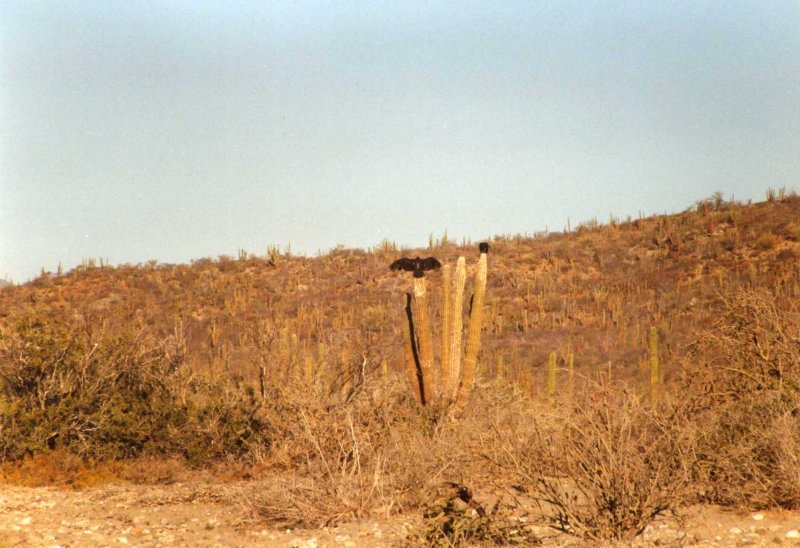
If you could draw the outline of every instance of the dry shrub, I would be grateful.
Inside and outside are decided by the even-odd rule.
[[[784,226],[782,230],[784,236],[788,239],[792,241],[800,241],[800,224],[794,222],[790,222]]]
[[[366,515],[370,509],[362,507],[358,508],[352,506],[342,499],[340,489],[345,486],[343,480],[333,483],[327,478],[314,478],[303,476],[282,475],[270,478],[263,482],[256,482],[239,487],[237,491],[236,501],[250,517],[275,527],[302,528],[318,528]]]
[[[753,244],[755,249],[762,250],[769,250],[775,247],[780,241],[778,237],[773,234],[769,233],[764,233],[759,235]]]
[[[684,502],[688,475],[680,434],[676,428],[652,409],[640,403],[639,398],[620,389],[593,387],[592,392],[572,402],[564,402],[560,409],[543,410],[527,433],[517,433],[517,439],[506,439],[501,452],[490,459],[500,470],[510,474],[519,484],[518,488],[527,492],[537,501],[544,516],[554,528],[591,540],[612,539],[628,539],[640,534],[654,518],[677,508]]]
[[[682,391],[687,394],[685,412],[689,418],[697,455],[696,478],[700,499],[722,504],[749,507],[778,506],[792,508],[800,506],[800,387],[800,324],[797,313],[782,306],[775,294],[762,290],[745,290],[723,298],[723,312],[715,327],[699,336],[688,356],[683,370]]]
[[[456,422],[440,409],[421,408],[399,377],[390,377],[368,380],[345,401],[319,396],[306,389],[288,387],[262,411],[272,433],[271,453],[263,455],[263,466],[275,473],[266,482],[243,488],[242,503],[251,514],[270,523],[284,527],[317,527],[346,520],[414,511],[430,507],[439,484],[450,481],[481,487],[490,486],[492,480],[480,452],[485,434],[497,417],[504,417],[514,425],[524,414],[520,412],[522,400],[514,388],[477,388],[468,416]]]
[[[361,518],[377,512],[388,513],[397,510],[405,493],[420,479],[413,468],[406,473],[398,468],[395,453],[398,447],[407,441],[402,439],[406,430],[419,427],[423,421],[407,391],[395,382],[376,380],[361,386],[344,402],[338,401],[338,394],[328,397],[322,397],[302,386],[289,386],[282,389],[280,395],[269,400],[261,414],[273,433],[272,451],[263,455],[263,465],[277,474],[262,485],[253,485],[242,497],[244,506],[259,518],[276,525],[292,527],[317,527],[347,519]]]
[[[0,460],[15,460],[29,455],[60,449],[84,459],[117,460],[145,455],[180,456],[197,465],[228,456],[243,456],[267,442],[265,425],[254,418],[258,403],[222,379],[204,380],[194,374],[184,360],[182,334],[178,331],[171,337],[157,338],[145,331],[112,333],[101,330],[93,331],[90,325],[32,317],[18,321],[9,329],[0,331]]]

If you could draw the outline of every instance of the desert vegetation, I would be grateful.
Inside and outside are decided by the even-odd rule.
[[[585,223],[562,233],[493,237],[488,258],[472,243],[432,238],[426,250],[404,250],[387,241],[371,250],[336,249],[319,257],[297,257],[272,247],[262,257],[247,253],[184,265],[141,264],[112,267],[90,261],[67,273],[45,273],[27,284],[0,288],[0,473],[5,481],[85,484],[94,472],[106,481],[170,481],[187,470],[211,470],[221,478],[250,478],[239,498],[246,510],[265,522],[288,527],[317,527],[343,520],[413,512],[427,516],[415,542],[442,547],[467,542],[537,542],[513,517],[522,513],[586,540],[635,538],[657,516],[679,512],[688,504],[706,502],[740,508],[799,507],[800,498],[800,197],[770,190],[764,203],[744,204],[714,196],[679,214]],[[403,255],[435,255],[444,266],[422,279],[391,272],[387,265]]]

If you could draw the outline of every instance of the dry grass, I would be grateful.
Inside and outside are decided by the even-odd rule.
[[[57,450],[50,453],[42,453],[30,456],[20,460],[3,462],[0,466],[0,482],[31,487],[46,486],[55,486],[72,489],[81,489],[111,482],[118,481],[121,475],[122,467],[119,463],[111,462],[88,462],[73,454],[61,450]]]

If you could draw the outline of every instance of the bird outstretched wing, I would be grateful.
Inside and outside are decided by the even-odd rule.
[[[424,271],[439,269],[441,267],[441,263],[437,259],[433,257],[429,257],[420,261],[420,269]]]
[[[414,260],[409,258],[404,257],[394,261],[390,266],[390,269],[394,271],[400,270],[409,271],[413,271],[417,268]]]
[[[414,259],[403,257],[390,264],[390,269],[394,271],[401,270],[414,272],[415,277],[422,277],[425,271],[434,270],[441,267],[441,263],[434,257],[429,257],[425,259],[422,259],[418,257]]]

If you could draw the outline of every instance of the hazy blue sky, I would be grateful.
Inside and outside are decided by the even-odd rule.
[[[113,263],[147,261],[178,262],[246,250],[263,255],[269,244],[291,245],[293,251],[312,254],[335,246],[370,247],[386,238],[411,246],[424,246],[430,233],[477,239],[498,234],[555,230],[597,216],[678,211],[718,190],[741,199],[763,199],[767,187],[797,189],[800,170],[800,1],[676,1],[376,2],[219,2],[2,0],[0,4],[0,273],[21,282],[45,269],[70,268],[85,258],[107,257]]]

